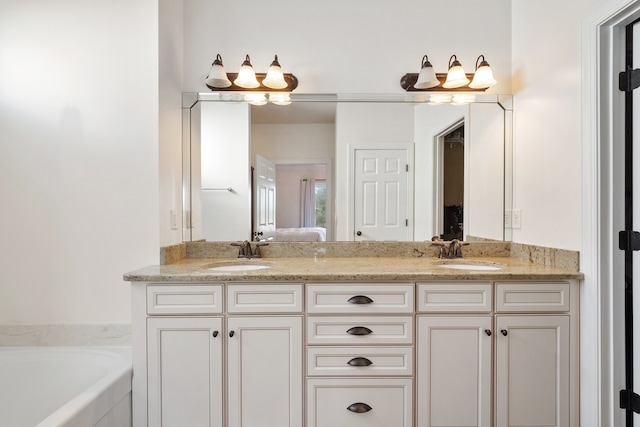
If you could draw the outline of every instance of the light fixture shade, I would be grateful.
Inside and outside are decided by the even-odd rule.
[[[472,81],[469,85],[470,88],[475,89],[483,89],[487,88],[496,84],[497,82],[494,78],[489,64],[485,59],[483,55],[480,55],[476,62],[476,68],[474,76]],[[478,63],[482,57],[482,61],[478,64]]]
[[[413,85],[415,89],[426,89],[438,86],[440,82],[437,78],[434,70],[431,63],[428,60],[427,55],[424,55],[420,72],[418,76],[417,82]]]
[[[232,85],[231,81],[229,80],[223,66],[222,60],[220,54],[218,54],[212,65],[211,69],[205,81],[206,85],[216,88],[226,88]]]
[[[242,88],[250,89],[259,87],[260,85],[256,78],[255,73],[251,64],[250,61],[249,55],[246,55],[246,58],[242,65],[234,82],[235,85]]]
[[[277,105],[283,106],[291,104],[291,98],[289,94],[290,93],[270,93],[269,96],[269,101],[274,104]]]
[[[273,62],[272,62],[265,78],[262,82],[263,85],[273,89],[283,89],[288,86],[285,80],[280,64],[279,64],[277,55],[276,54]]]
[[[466,85],[469,83],[469,79],[467,78],[464,70],[460,63],[457,59],[456,55],[452,55],[449,61],[449,68],[445,82],[442,86],[448,89],[458,88]]]

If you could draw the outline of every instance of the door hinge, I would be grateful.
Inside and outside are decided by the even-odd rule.
[[[409,221],[407,218],[405,221],[405,226],[408,227],[409,225]]]
[[[632,390],[620,390],[620,408],[623,409],[631,410],[636,413],[640,413],[640,396]]]
[[[619,90],[625,92],[630,92],[640,87],[640,69],[633,69],[628,65],[626,71],[619,73]]]
[[[409,166],[410,165],[406,164],[406,168],[405,169],[407,173],[409,170]]]
[[[625,251],[636,251],[640,250],[640,232],[627,230],[619,231],[619,249]]]

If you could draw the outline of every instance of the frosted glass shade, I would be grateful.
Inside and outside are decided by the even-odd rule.
[[[228,78],[223,66],[221,56],[218,54],[212,65],[211,69],[205,81],[208,86],[216,88],[226,88],[231,86],[232,84]]]
[[[260,86],[260,85],[256,78],[255,73],[252,66],[250,62],[249,55],[246,55],[246,58],[242,65],[234,82],[236,86],[248,89],[256,88]]]
[[[466,85],[470,82],[466,75],[462,66],[458,64],[453,66],[449,69],[445,83],[443,85],[444,88],[458,88]]]
[[[415,89],[426,89],[438,86],[440,82],[437,78],[434,70],[426,55],[423,57],[422,66],[420,72],[418,76],[417,82],[413,85]]]
[[[475,73],[472,81],[469,85],[470,88],[477,89],[482,89],[487,88],[496,84],[497,82],[494,78],[490,66],[485,62],[483,63],[487,65],[482,65],[477,69]]]
[[[446,79],[442,87],[449,89],[458,88],[467,85],[469,81],[460,62],[457,59],[456,55],[452,55],[449,61],[449,67]]]
[[[286,82],[280,65],[278,61],[277,54],[273,62],[272,62],[265,78],[262,82],[263,85],[273,89],[283,89],[288,86]]]

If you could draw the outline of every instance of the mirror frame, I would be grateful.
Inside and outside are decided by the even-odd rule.
[[[182,100],[182,178],[183,204],[183,220],[182,233],[184,242],[192,242],[191,169],[191,110],[199,102],[244,102],[244,92],[229,92],[212,92],[208,93],[190,92],[183,93]],[[503,241],[511,241],[513,237],[512,229],[507,222],[507,212],[511,212],[513,208],[513,96],[509,94],[500,94],[472,93],[475,98],[474,103],[489,103],[496,104],[502,108],[504,116],[504,174],[503,178],[505,219],[503,223]],[[383,94],[385,93],[353,94],[290,93],[291,102],[315,102],[388,103],[412,103],[416,104],[428,102],[431,94],[426,92],[409,92],[405,93]]]

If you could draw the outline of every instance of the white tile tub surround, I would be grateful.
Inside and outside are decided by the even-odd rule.
[[[37,325],[0,325],[0,347],[77,346],[131,346],[131,323],[101,323],[99,324],[59,324]]]

